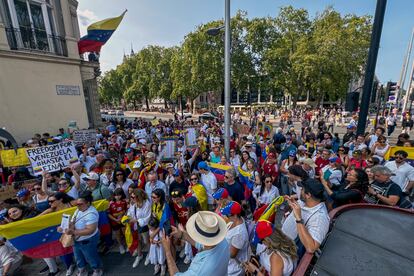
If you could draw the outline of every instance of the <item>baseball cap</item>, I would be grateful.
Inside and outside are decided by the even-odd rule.
[[[236,215],[240,214],[242,209],[240,204],[238,202],[232,201],[231,201],[224,207],[220,209],[220,213],[223,215],[227,216]]]
[[[89,147],[87,151],[89,152],[90,151],[96,151],[94,147],[90,147],[90,149]]]
[[[87,174],[87,176],[82,179],[86,181],[89,180],[97,180],[99,179],[99,175],[98,174],[94,172],[89,172],[91,173]]]
[[[314,179],[310,178],[304,181],[298,182],[298,186],[301,186],[315,198],[320,199],[318,200],[324,201],[325,199],[324,190],[325,192],[325,190],[322,184],[318,181]]]
[[[263,220],[261,220],[257,222],[255,230],[256,232],[257,237],[262,240],[263,239],[270,236],[273,232],[273,226],[269,221]]]
[[[315,168],[316,166],[315,161],[314,163],[313,159],[309,158],[307,158],[303,160],[302,163],[305,164],[309,165],[310,167]]]
[[[24,189],[19,190],[16,195],[16,197],[21,198],[26,196],[30,193],[26,188],[22,188]]]
[[[306,150],[306,147],[302,145],[301,144],[298,148],[298,150]]]
[[[201,169],[205,170],[209,170],[209,167],[207,163],[203,161],[198,164],[198,169],[201,170]]]
[[[337,163],[340,164],[341,163],[341,159],[338,157],[331,157],[330,159],[329,157],[329,162],[333,163]]]
[[[296,151],[294,150],[290,150],[289,152],[289,156],[293,156],[291,157],[296,156]]]
[[[212,194],[212,197],[217,200],[220,199],[228,198],[229,195],[227,189],[223,188],[219,188],[217,191]]]

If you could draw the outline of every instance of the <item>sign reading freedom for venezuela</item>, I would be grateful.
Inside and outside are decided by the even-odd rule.
[[[31,163],[33,169],[36,176],[42,174],[43,171],[53,172],[69,166],[74,163],[79,162],[78,157],[74,145],[72,141],[68,141],[52,145],[41,147],[27,149],[27,155]]]

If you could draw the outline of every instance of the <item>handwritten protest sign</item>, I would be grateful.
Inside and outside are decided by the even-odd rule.
[[[197,136],[195,128],[187,128],[187,130],[185,134],[185,138],[186,146],[189,147],[197,146]]]
[[[2,161],[3,167],[14,167],[30,165],[30,162],[27,156],[25,148],[19,148],[17,151],[17,155],[15,151],[16,150],[1,150],[0,152],[0,156]]]
[[[161,139],[162,149],[162,159],[163,161],[167,161],[171,160],[175,158],[175,153],[177,149],[177,147],[176,138],[163,138]]]
[[[27,149],[27,155],[30,161],[35,175],[40,175],[44,171],[52,172],[57,171],[79,161],[74,145],[73,141],[68,141],[57,144],[41,147]]]
[[[134,136],[136,136],[134,137],[138,139],[142,138],[146,138],[147,134],[146,130],[144,129],[138,129],[140,130],[135,130]]]
[[[92,146],[96,144],[96,130],[92,129],[88,130],[77,130],[73,132],[73,140],[76,146],[80,146],[84,144],[86,144],[90,146]]]

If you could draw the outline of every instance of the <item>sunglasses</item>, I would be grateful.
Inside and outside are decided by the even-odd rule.
[[[153,196],[150,198],[154,199],[158,199],[160,197]]]
[[[192,178],[189,180],[193,181],[197,181],[199,179],[195,178]]]
[[[34,189],[32,190],[39,191],[42,189],[39,187],[35,188],[32,188]]]
[[[344,150],[345,149],[340,149],[337,151],[343,152]]]
[[[174,191],[170,194],[173,196],[179,196],[180,194],[180,192],[178,191]]]
[[[393,158],[397,159],[402,160],[406,159],[404,157],[400,156],[396,156]]]
[[[225,179],[231,178],[228,176],[224,176]]]
[[[48,201],[50,205],[51,204],[55,202],[57,200],[50,200]]]

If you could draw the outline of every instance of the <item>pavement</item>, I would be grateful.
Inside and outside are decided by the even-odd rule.
[[[103,118],[123,118],[129,120],[133,120],[136,118],[150,119],[154,119],[154,117],[165,120],[173,119],[174,115],[171,113],[147,112],[139,111],[126,111],[124,116],[102,115]],[[389,137],[387,137],[391,145],[396,145],[398,135],[401,133],[399,127],[397,127],[393,134]],[[338,133],[341,139],[346,132],[346,126],[335,126],[333,133]],[[275,119],[271,118],[269,123],[272,123],[274,127],[278,126],[279,118]],[[294,122],[294,126],[297,131],[300,131],[301,127],[301,122]],[[199,114],[193,114],[191,119],[198,120]],[[250,117],[242,116],[243,121],[249,121]],[[371,116],[370,119],[371,120],[376,116]]]
[[[135,259],[136,258],[127,253],[122,255],[117,252],[111,252],[104,255],[100,255],[104,266],[104,276],[124,276],[135,275],[146,276],[153,275],[154,270],[154,266],[150,264],[148,266],[144,266],[144,258],[140,263],[138,267],[132,269],[132,265]],[[25,262],[18,273],[14,274],[18,276],[37,275],[44,275],[46,276],[48,272],[41,274],[38,272],[47,265],[45,263],[42,259],[37,259],[33,260],[25,260]],[[59,258],[56,258],[60,271],[56,276],[66,276],[66,270],[64,265]],[[181,271],[186,271],[188,266],[189,265],[184,264],[181,258],[177,263],[178,269]],[[76,268],[72,275],[76,275]],[[88,274],[91,275],[92,271]]]

